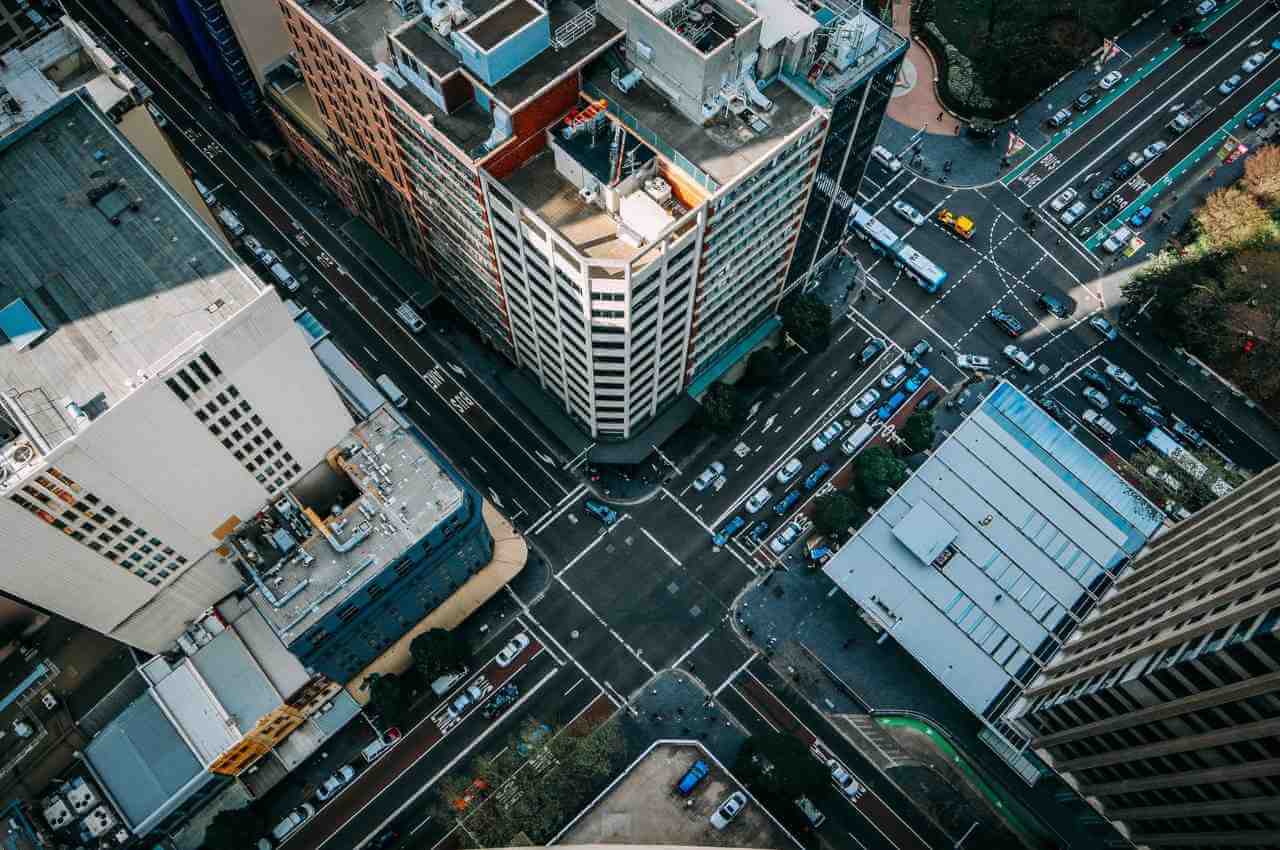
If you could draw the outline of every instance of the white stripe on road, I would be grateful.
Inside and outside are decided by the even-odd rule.
[[[711,630],[705,633],[679,657],[669,666],[673,669],[676,669],[695,651],[700,647],[702,643],[708,639],[711,634]]]
[[[740,674],[747,669],[750,664],[760,656],[757,650],[738,668],[713,691],[713,696],[717,696],[722,691],[731,684],[734,679]]]

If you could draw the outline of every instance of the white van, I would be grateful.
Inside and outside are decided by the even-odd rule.
[[[892,173],[896,173],[902,169],[902,165],[898,158],[890,151],[885,147],[881,145],[875,145],[871,151],[871,156],[877,160]]]
[[[1128,227],[1122,226],[1114,231],[1103,243],[1103,250],[1108,253],[1115,253],[1128,244],[1133,235],[1132,231]]]
[[[875,433],[875,428],[873,425],[864,423],[851,434],[841,445],[841,451],[847,455],[853,455],[863,447],[871,438]]]
[[[415,333],[419,332],[425,327],[425,323],[417,313],[409,302],[404,302],[397,306],[395,310],[395,314],[409,329]]]
[[[431,689],[436,696],[442,696],[467,674],[465,670],[456,673],[443,675],[434,680],[431,684]]]
[[[193,179],[193,184],[201,198],[208,204],[212,205],[216,202],[216,198],[212,190],[209,188],[198,179]]]
[[[404,407],[408,402],[407,397],[387,375],[383,374],[377,377],[376,381],[379,387],[389,400],[397,407]]]
[[[218,218],[227,230],[235,236],[240,236],[245,233],[245,228],[232,211],[224,208],[218,214]]]
[[[270,271],[273,277],[289,292],[295,292],[300,288],[300,284],[282,264],[276,262],[270,266]]]

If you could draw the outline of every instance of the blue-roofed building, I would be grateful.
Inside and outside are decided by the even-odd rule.
[[[1165,516],[1101,460],[1014,386],[1002,382],[824,567],[825,573],[993,731],[1018,747],[1021,741],[1001,718],[1162,523]]]

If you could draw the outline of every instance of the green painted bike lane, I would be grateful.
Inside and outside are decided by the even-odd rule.
[[[1153,56],[1120,86],[1110,91],[1091,108],[1075,118],[1065,127],[1056,132],[1047,143],[1035,151],[1035,155],[1020,163],[1000,181],[1007,187],[1054,150],[1062,142],[1084,127],[1087,123],[1103,111],[1113,102],[1140,83],[1184,47],[1179,38]],[[1216,12],[1197,23],[1191,30],[1201,32],[1206,30],[1239,4],[1242,0],[1234,0],[1225,4]]]
[[[1141,208],[1148,205],[1195,167],[1204,157],[1223,145],[1228,138],[1233,136],[1232,130],[1240,125],[1246,117],[1256,111],[1271,97],[1280,92],[1280,80],[1277,80],[1237,112],[1203,142],[1184,157],[1113,218],[1101,225],[1085,241],[1086,248],[1093,250]]]
[[[876,724],[887,727],[903,727],[924,733],[933,745],[959,769],[988,801],[1010,828],[1033,841],[1042,839],[1048,833],[1044,830],[1027,825],[1035,819],[1017,801],[1007,797],[978,774],[962,753],[955,748],[946,737],[938,732],[926,722],[910,717],[897,715],[876,715]]]

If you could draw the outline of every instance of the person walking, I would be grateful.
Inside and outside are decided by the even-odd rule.
[[[945,110],[940,110],[938,114],[936,119],[937,121],[941,121],[944,117],[945,113]]]

